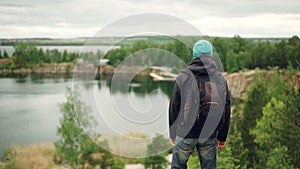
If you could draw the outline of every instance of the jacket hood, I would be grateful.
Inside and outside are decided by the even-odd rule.
[[[201,56],[194,59],[193,60],[188,67],[193,73],[193,74],[197,76],[209,75],[216,73],[218,70],[217,63],[216,65],[215,59],[208,55],[201,55]]]

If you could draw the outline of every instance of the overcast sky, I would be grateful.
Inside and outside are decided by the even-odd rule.
[[[300,35],[300,2],[296,0],[207,0],[0,0],[0,38],[48,37],[53,38],[67,38],[92,36],[102,28],[124,17],[144,13],[154,13],[167,14],[181,19],[193,25],[203,33],[210,36],[227,36],[231,37],[237,34],[243,37],[290,37],[294,35]]]

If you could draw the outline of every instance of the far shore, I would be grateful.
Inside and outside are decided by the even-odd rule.
[[[121,68],[110,65],[101,65],[97,67],[92,64],[79,64],[75,65],[74,63],[54,63],[50,64],[41,64],[33,65],[31,69],[0,69],[0,76],[5,77],[12,75],[34,75],[38,76],[42,78],[44,77],[59,76],[68,77],[72,78],[72,77],[88,79],[99,79],[105,77],[112,77],[117,70],[117,74],[122,73],[121,77],[133,74],[136,75],[136,79],[143,79],[146,77],[151,77],[155,81],[175,81],[177,74],[171,72],[165,68],[157,67],[137,67],[124,66]],[[262,79],[269,77],[274,77],[276,70],[266,70],[256,69],[254,70],[246,70],[228,74],[229,73],[223,72],[227,79],[229,90],[233,98],[244,98],[246,93],[247,88],[251,85],[255,78],[256,73]],[[295,70],[291,77],[287,76],[287,71],[281,68],[280,73],[281,79],[289,80],[294,82],[296,88],[300,83],[300,72]]]

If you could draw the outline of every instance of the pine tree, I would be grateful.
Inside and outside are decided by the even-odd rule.
[[[266,169],[292,169],[294,168],[292,164],[291,166],[289,159],[288,161],[288,154],[287,156],[288,150],[286,146],[282,146],[282,147],[272,149],[267,159]]]
[[[272,155],[275,156],[271,157],[280,161],[278,156],[273,153],[281,153],[286,152],[284,156],[282,154],[281,158],[288,157],[282,160],[288,159],[287,163],[299,168],[300,166],[300,146],[298,143],[300,139],[300,107],[298,103],[300,102],[300,91],[296,91],[294,85],[288,83],[284,84],[282,80],[277,76],[273,85],[269,85],[269,96],[272,92],[272,98],[270,102],[263,108],[263,114],[262,118],[258,121],[256,127],[250,132],[255,138],[254,142],[258,145],[257,154],[260,159],[265,159]],[[267,165],[265,160],[261,160],[259,165],[263,166]]]
[[[220,169],[246,169],[246,165],[243,166],[239,165],[235,165],[240,163],[239,160],[239,159],[234,158],[232,154],[232,148],[230,144],[227,144],[224,148],[218,149],[217,162],[217,168]]]
[[[288,141],[290,137],[286,132],[288,132],[286,124],[289,117],[286,117],[286,106],[283,102],[273,98],[266,106],[263,111],[263,117],[259,120],[255,129],[250,132],[255,136],[255,141],[259,146],[257,152],[260,159],[269,159],[267,160],[260,160],[260,168],[292,168],[290,162],[292,158],[291,157],[288,152],[288,147],[290,147]],[[293,148],[293,152],[295,151]]]
[[[254,128],[256,125],[256,121],[261,118],[262,114],[262,110],[268,101],[267,94],[267,89],[265,85],[258,77],[247,92],[247,96],[244,104],[242,117],[237,127],[238,127],[241,133],[241,135],[242,141],[245,147],[243,148],[248,150],[247,155],[247,167],[250,168],[254,166],[258,163],[259,163],[259,159],[257,159],[256,152],[256,144],[254,141],[254,137],[250,134],[250,130]]]
[[[3,58],[9,58],[9,56],[6,51],[5,49],[4,51]]]

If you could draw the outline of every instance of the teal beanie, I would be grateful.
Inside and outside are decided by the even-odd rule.
[[[193,49],[193,54],[194,58],[198,57],[198,56],[203,54],[207,54],[211,56],[213,56],[213,50],[212,46],[210,42],[206,40],[200,40],[196,42]]]

